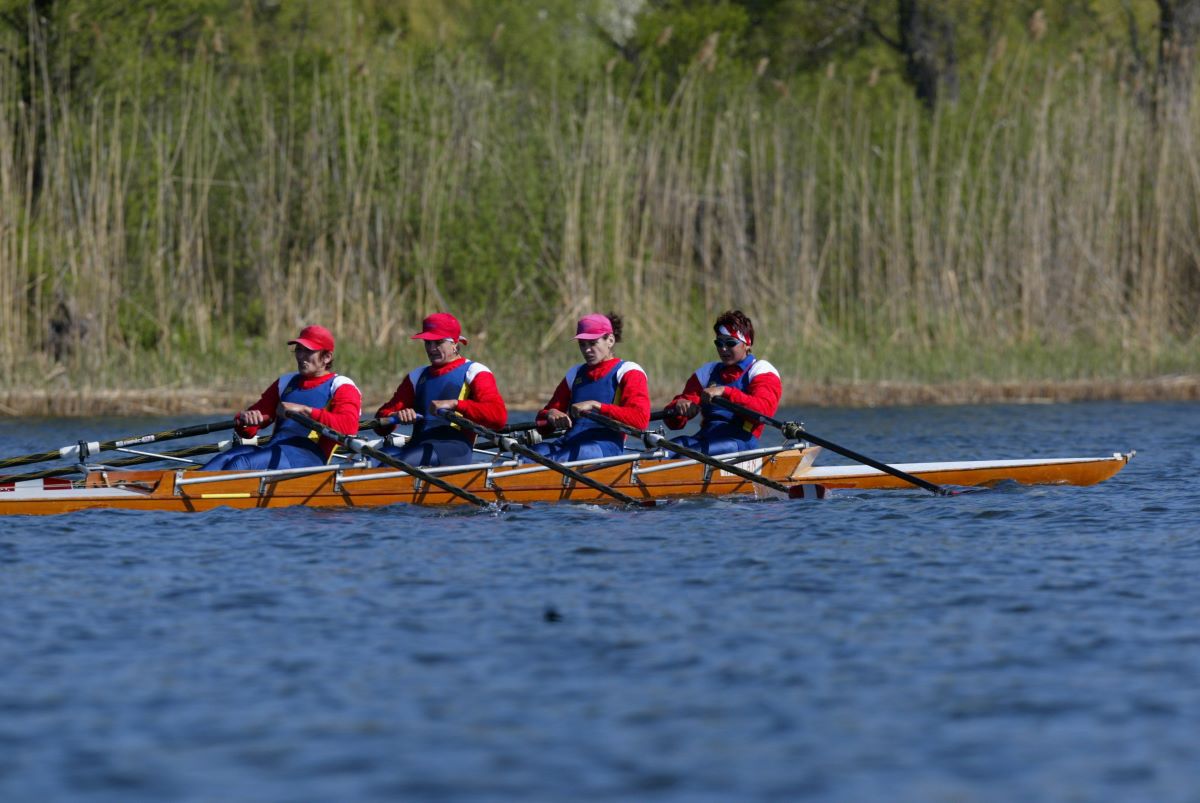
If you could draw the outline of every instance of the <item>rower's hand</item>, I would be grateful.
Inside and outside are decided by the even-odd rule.
[[[568,414],[556,409],[546,409],[545,421],[550,428],[556,431],[569,429],[572,425],[572,420]]]
[[[726,386],[718,385],[714,385],[701,390],[702,399],[702,403],[711,404],[712,400],[725,394]]]
[[[439,416],[443,415],[448,412],[456,410],[458,403],[458,399],[452,399],[448,400],[437,400],[430,402],[429,411],[432,415]]]
[[[314,409],[309,406],[291,402],[281,402],[277,410],[279,417],[284,417],[289,413],[301,413],[311,417]]]
[[[393,416],[399,424],[413,424],[417,419],[417,413],[415,409],[411,408],[403,408],[393,413]]]
[[[699,410],[699,405],[687,399],[678,399],[673,406],[666,411],[669,415],[675,415],[691,419]]]
[[[239,426],[248,427],[252,426],[256,427],[264,424],[266,419],[262,412],[258,410],[247,410],[240,413],[236,416],[235,421]]]
[[[590,412],[599,413],[601,408],[601,402],[593,400],[588,400],[575,403],[572,405],[571,409],[576,419],[583,418],[585,413]]]

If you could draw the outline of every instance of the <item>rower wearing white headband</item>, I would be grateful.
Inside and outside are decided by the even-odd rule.
[[[768,416],[775,416],[782,394],[782,385],[778,372],[769,362],[755,357],[751,352],[754,341],[754,328],[751,320],[740,310],[731,310],[720,314],[713,327],[716,337],[714,342],[719,360],[703,364],[688,380],[683,391],[666,406],[664,422],[672,429],[682,429],[696,413],[701,413],[701,428],[695,435],[677,437],[673,441],[711,455],[758,448],[762,426],[709,403],[713,397],[723,396],[730,401]]]

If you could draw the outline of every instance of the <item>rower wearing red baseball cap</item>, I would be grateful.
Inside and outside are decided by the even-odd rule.
[[[649,422],[650,403],[646,373],[637,363],[619,359],[615,354],[615,344],[621,341],[622,321],[618,315],[593,313],[579,319],[575,338],[585,362],[570,369],[543,410],[536,416],[540,432],[547,435],[569,426],[567,433],[555,440],[542,442],[532,448],[555,461],[590,459],[621,454],[624,447],[625,435],[581,416],[584,411],[594,411],[639,429],[645,429]]]
[[[665,423],[672,429],[682,429],[696,413],[701,413],[701,428],[695,435],[676,437],[673,441],[711,455],[755,449],[764,424],[747,420],[711,403],[712,398],[718,396],[768,416],[774,416],[780,403],[782,386],[778,371],[768,362],[751,354],[755,335],[752,321],[741,310],[729,310],[719,316],[713,326],[718,361],[705,363],[689,378],[682,392],[667,405]]]
[[[204,466],[204,470],[252,470],[291,468],[321,465],[327,462],[336,444],[331,440],[317,437],[312,431],[282,414],[285,410],[305,413],[317,421],[348,435],[357,434],[362,394],[350,378],[332,372],[335,344],[334,336],[324,327],[312,325],[303,328],[296,338],[287,342],[293,346],[297,370],[283,375],[266,389],[255,404],[235,416],[236,432],[243,437],[250,437],[273,423],[275,427],[269,444],[265,446],[239,445],[216,457]]]
[[[468,340],[462,336],[460,322],[449,313],[434,313],[424,319],[421,330],[410,338],[423,341],[429,364],[413,370],[400,383],[390,400],[378,409],[377,417],[394,416],[400,423],[413,424],[412,437],[404,447],[384,446],[384,451],[411,465],[435,467],[471,463],[475,435],[435,416],[441,411],[453,411],[489,429],[504,427],[507,417],[506,406],[490,369],[461,355],[461,348]],[[376,429],[380,435],[388,435],[395,427],[389,426]],[[418,413],[425,417],[418,421]]]

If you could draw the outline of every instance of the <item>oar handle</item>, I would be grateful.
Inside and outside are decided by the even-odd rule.
[[[754,420],[779,428],[787,438],[802,439],[840,454],[850,459],[896,477],[938,495],[949,496],[955,493],[938,485],[866,456],[813,434],[805,429],[799,424],[791,422],[782,422],[719,396],[712,398],[712,404],[722,407],[750,420]]]
[[[359,423],[359,429],[373,429],[377,427],[396,426],[402,426],[406,423],[399,421],[397,414],[392,415],[362,420]],[[421,414],[417,414],[416,421],[421,421],[425,417]]]

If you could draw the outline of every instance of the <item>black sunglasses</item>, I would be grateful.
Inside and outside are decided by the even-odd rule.
[[[717,348],[731,349],[737,346],[742,341],[732,338],[716,338],[713,342]]]

